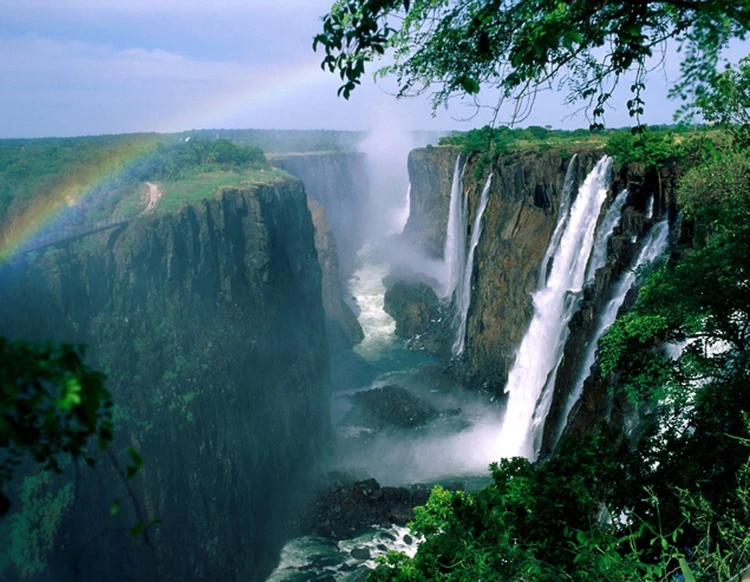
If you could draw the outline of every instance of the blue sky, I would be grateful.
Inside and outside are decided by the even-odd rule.
[[[397,101],[368,78],[348,102],[336,97],[337,77],[319,70],[320,55],[312,52],[311,40],[333,0],[2,0],[0,7],[0,137],[41,137],[148,131],[170,132],[198,128],[367,129],[386,115],[405,129],[468,129],[485,124],[489,118],[482,114],[468,122],[457,122],[475,110],[458,102],[433,118],[427,98]],[[569,128],[588,127],[588,121],[563,104],[563,95],[549,92],[539,98],[532,116],[524,123]],[[667,83],[677,75],[674,58],[649,83],[646,122],[669,123],[676,105],[666,100]],[[630,124],[626,111],[614,110],[607,115],[608,125],[615,127]]]

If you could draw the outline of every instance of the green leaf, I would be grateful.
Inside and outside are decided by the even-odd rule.
[[[115,517],[119,515],[121,507],[120,500],[116,499],[111,502],[110,507],[110,514]]]
[[[680,569],[685,582],[696,582],[695,577],[688,563],[684,556],[680,556],[679,561]]]
[[[141,522],[139,522],[133,526],[130,531],[130,536],[135,536],[141,534],[145,531],[145,525]]]

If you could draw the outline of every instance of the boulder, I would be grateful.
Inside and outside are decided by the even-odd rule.
[[[438,410],[431,404],[421,399],[411,392],[397,385],[390,385],[356,393],[351,398],[353,404],[352,408],[344,419],[344,423],[378,430],[389,429],[411,429],[420,427],[425,425],[439,415]]]

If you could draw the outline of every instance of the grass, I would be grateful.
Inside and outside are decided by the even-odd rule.
[[[186,204],[215,196],[220,188],[226,186],[237,186],[248,187],[274,184],[289,178],[289,174],[281,170],[273,168],[249,170],[239,172],[227,171],[200,172],[178,180],[161,181],[159,185],[163,192],[153,211],[157,213],[175,212]]]

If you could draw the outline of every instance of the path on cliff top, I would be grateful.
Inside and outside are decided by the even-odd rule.
[[[157,201],[161,197],[162,193],[156,184],[149,182],[145,182],[148,187],[148,203],[143,212],[147,212],[151,210],[155,207]]]

